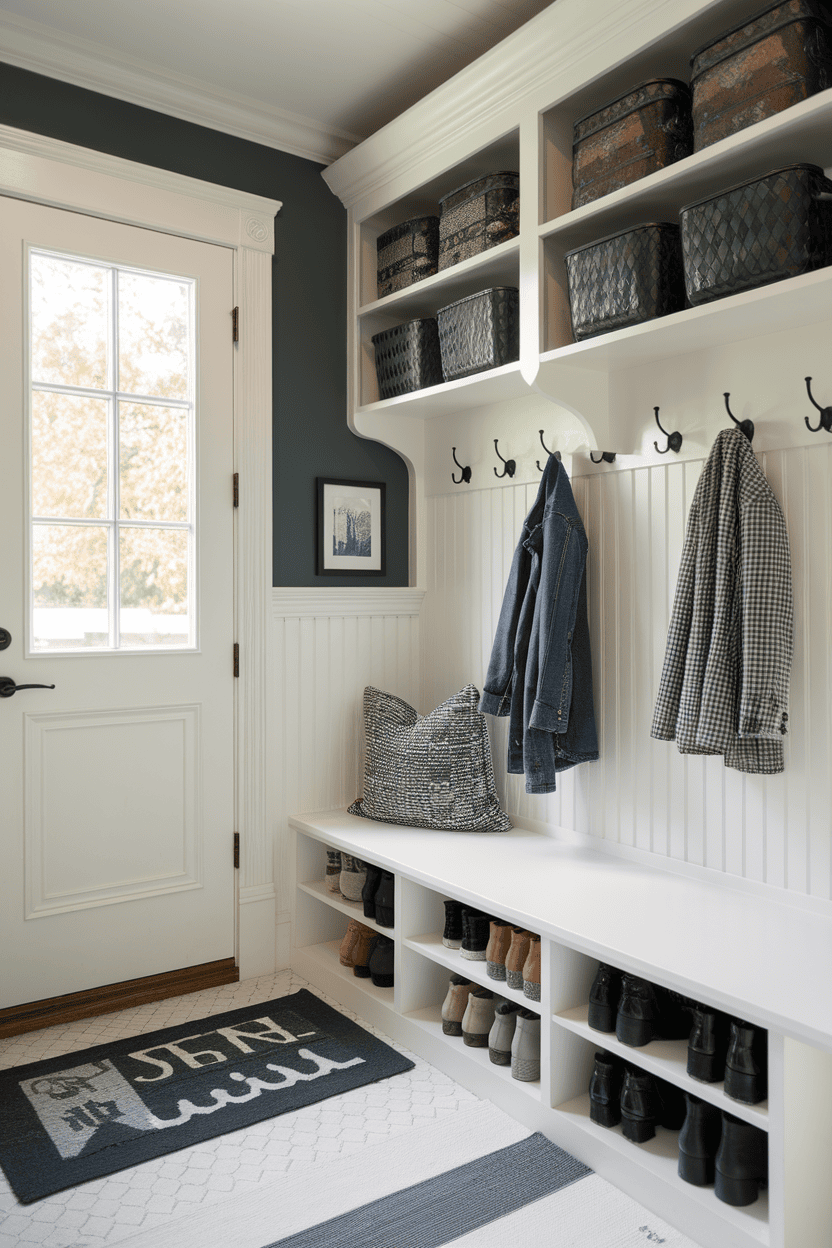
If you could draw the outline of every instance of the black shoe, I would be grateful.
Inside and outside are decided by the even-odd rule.
[[[608,1033],[616,1031],[616,1018],[621,992],[621,973],[607,964],[600,963],[589,997],[588,1025],[595,1030]]]
[[[657,1085],[653,1076],[635,1068],[626,1067],[620,1099],[622,1130],[624,1136],[633,1142],[642,1143],[654,1137],[660,1112],[660,1101]]]
[[[608,1051],[602,1051],[595,1054],[595,1064],[589,1085],[590,1111],[591,1120],[604,1127],[613,1127],[621,1121],[621,1091],[624,1074],[624,1063]]]
[[[375,920],[378,925],[390,928],[394,927],[394,878],[392,872],[383,871],[374,896]]]
[[[452,900],[446,900],[444,904],[445,910],[445,925],[443,933],[442,942],[445,947],[459,949],[461,945],[463,932],[462,921],[462,903]]]
[[[685,1095],[681,1089],[667,1081],[656,1077],[656,1082],[659,1099],[658,1121],[663,1128],[675,1131],[679,1131],[684,1123],[686,1115]]]
[[[759,1188],[767,1183],[768,1157],[768,1144],[767,1133],[723,1111],[721,1139],[715,1161],[715,1194],[722,1201],[733,1206],[744,1206],[752,1203],[757,1199]]]
[[[692,1026],[689,1038],[687,1060],[687,1072],[692,1078],[709,1083],[717,1082],[724,1078],[726,1056],[728,1045],[728,1020],[726,1016],[713,1008],[693,1002],[690,1007]]]
[[[490,918],[479,911],[462,908],[462,941],[460,951],[463,959],[486,962],[486,951],[490,936]]]
[[[622,978],[622,990],[616,1020],[616,1036],[621,1042],[633,1047],[641,1047],[655,1039],[687,1039],[691,1029],[691,1022],[689,1013],[690,1003],[679,994],[656,986],[643,979],[625,973]]]
[[[767,1033],[764,1029],[739,1020],[731,1020],[729,1043],[724,1074],[724,1093],[733,1099],[748,1104],[755,1104],[766,1099],[767,1093]]]
[[[363,912],[366,918],[375,919],[375,894],[382,877],[382,872],[381,868],[366,863],[366,879],[362,891]]]
[[[394,982],[393,961],[394,944],[391,938],[379,934],[375,936],[369,957],[368,964],[373,985],[380,987],[392,987]]]
[[[719,1108],[689,1093],[685,1093],[686,1115],[679,1137],[678,1175],[685,1181],[699,1187],[713,1184],[715,1176],[715,1160],[720,1141],[722,1125],[722,1113]]]

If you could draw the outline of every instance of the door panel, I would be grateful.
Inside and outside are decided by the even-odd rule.
[[[0,351],[6,479],[0,499],[0,625],[12,633],[12,644],[0,654],[0,675],[55,689],[29,689],[0,700],[0,804],[5,857],[0,879],[0,1008],[233,956],[233,679],[232,344],[233,261],[230,250],[14,200],[0,198],[0,273],[7,316]],[[73,315],[62,293],[29,283],[29,263],[41,251],[70,257],[71,283],[111,286]],[[35,313],[34,372],[30,371],[29,307]],[[194,327],[189,368],[183,326]],[[30,613],[35,619],[33,644],[26,644]],[[60,327],[43,337],[44,317]],[[30,505],[38,520],[29,530]]]

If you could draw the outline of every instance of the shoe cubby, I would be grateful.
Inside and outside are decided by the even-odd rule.
[[[293,965],[302,976],[475,1092],[544,1134],[706,1248],[802,1248],[803,1243],[826,1244],[832,1211],[832,1044],[813,1020],[824,1007],[810,987],[817,977],[777,962],[801,922],[807,924],[806,948],[820,948],[819,918],[751,898],[743,899],[746,949],[716,939],[732,922],[726,890],[704,884],[693,889],[679,877],[575,849],[542,834],[519,829],[500,837],[429,832],[329,813],[293,817],[298,852]],[[620,1126],[603,1127],[591,1119],[589,1088],[596,1052],[604,1051],[768,1133],[769,1184],[749,1206],[731,1206],[717,1197],[713,1186],[699,1188],[678,1176],[679,1132],[658,1126],[654,1137],[639,1144],[625,1137]],[[686,1040],[654,1040],[636,1048],[587,1025],[590,992],[600,961],[767,1030],[769,1101],[750,1106],[726,1097],[721,1087],[688,1077]],[[327,844],[393,872],[395,878],[394,989],[377,989],[337,963],[340,940],[355,909],[338,904],[323,886]],[[442,1031],[442,1008],[454,973],[540,1015],[540,1079],[530,1084],[512,1077],[510,1068],[491,1062],[488,1051]],[[467,959],[442,944],[446,900],[458,901],[541,936],[541,999],[537,1003],[488,976],[485,962]],[[712,954],[702,954],[703,937],[691,944],[688,915],[704,908],[711,916],[715,932]],[[637,892],[644,904],[640,912],[623,901]],[[764,970],[756,971],[762,947],[768,951]],[[787,1007],[797,1011],[799,1021],[788,1021]]]

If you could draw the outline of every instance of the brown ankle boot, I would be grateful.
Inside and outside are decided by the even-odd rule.
[[[512,931],[510,946],[506,954],[505,965],[507,986],[518,991],[523,991],[523,967],[528,955],[531,938],[531,933],[516,926]]]
[[[510,925],[502,923],[497,920],[492,920],[490,924],[490,936],[486,951],[486,968],[488,976],[495,980],[505,981],[506,976],[505,958],[510,946],[512,930]]]
[[[540,1001],[541,985],[541,947],[540,936],[532,935],[526,960],[523,967],[523,990],[525,997],[535,1001]]]
[[[341,965],[347,967],[353,967],[355,963],[354,954],[355,948],[358,938],[360,929],[363,925],[356,920],[350,920],[349,924],[340,946],[339,959]]]
[[[358,924],[359,930],[352,954],[353,962],[353,973],[355,977],[366,978],[370,977],[369,959],[372,945],[376,933],[370,928],[362,924]]]

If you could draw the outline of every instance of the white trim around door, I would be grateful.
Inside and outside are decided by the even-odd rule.
[[[273,833],[267,782],[268,736],[268,696],[271,674],[272,582],[272,527],[271,258],[274,248],[274,218],[282,203],[9,127],[0,126],[0,194],[227,247],[234,252],[235,302],[239,309],[239,333],[234,362],[234,468],[240,483],[239,506],[235,514],[235,636],[240,647],[239,679],[235,684],[235,815],[236,830],[240,835],[237,958],[241,979],[269,973],[275,969],[275,903]]]

